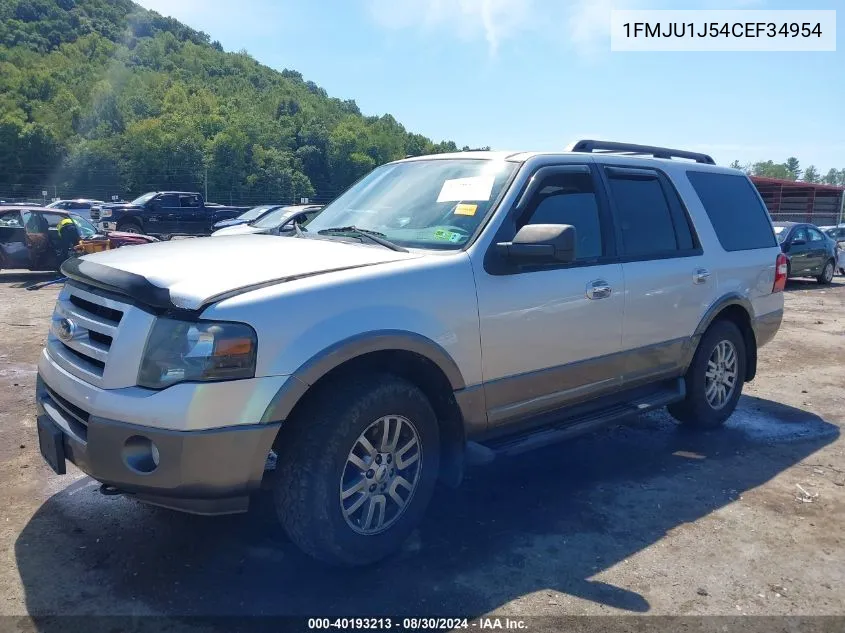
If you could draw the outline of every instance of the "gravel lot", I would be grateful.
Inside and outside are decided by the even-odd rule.
[[[747,387],[738,411],[724,430],[701,435],[680,431],[663,413],[653,413],[600,433],[473,470],[460,490],[440,490],[422,527],[399,556],[376,568],[349,571],[325,570],[298,553],[276,527],[269,498],[259,496],[248,515],[217,518],[193,517],[100,495],[94,482],[68,465],[68,476],[55,476],[38,454],[33,403],[36,361],[43,344],[58,285],[29,293],[24,287],[49,278],[35,273],[0,273],[0,615],[95,614],[238,615],[242,614],[478,616],[492,612],[504,616],[600,614],[737,615],[845,615],[845,446],[839,432],[845,421],[845,286],[842,276],[826,289],[811,281],[789,283],[784,324],[774,342],[762,349],[757,379]],[[51,627],[22,619],[21,629]]]

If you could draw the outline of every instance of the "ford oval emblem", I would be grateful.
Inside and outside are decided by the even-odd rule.
[[[66,318],[62,318],[57,324],[56,329],[56,333],[59,338],[64,341],[70,341],[74,336],[76,332],[76,326],[74,322]]]

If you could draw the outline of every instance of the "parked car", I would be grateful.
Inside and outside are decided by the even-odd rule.
[[[837,263],[837,246],[835,241],[823,233],[819,227],[806,223],[784,222],[776,222],[773,226],[783,252],[788,256],[788,277],[815,277],[820,284],[827,284],[831,283]]]
[[[71,211],[87,219],[91,220],[91,209],[95,207],[99,208],[106,203],[102,201],[89,199],[76,199],[72,200],[59,200],[48,204],[45,208],[57,209]]]
[[[84,240],[91,240],[101,236],[108,239],[113,247],[155,241],[151,237],[110,231],[106,236],[86,219],[76,213],[43,207],[20,208],[7,206],[0,208],[0,269],[26,269],[40,271],[50,271],[57,270],[70,254],[68,244],[62,240],[58,228],[60,222],[68,217],[72,220],[80,237]]]
[[[38,369],[36,396],[40,451],[60,475],[69,460],[114,493],[180,510],[205,514],[245,512],[250,493],[259,489],[271,449],[277,456],[272,485],[280,522],[294,543],[314,557],[333,564],[367,564],[394,553],[421,520],[437,480],[457,486],[467,465],[558,441],[666,404],[679,423],[703,430],[721,426],[735,409],[745,382],[755,378],[758,348],[772,340],[781,323],[787,264],[762,201],[745,173],[715,165],[705,154],[636,145],[584,141],[561,153],[468,152],[411,158],[379,166],[345,192],[280,247],[279,238],[263,235],[159,243],[141,249],[121,249],[70,260],[61,268],[69,280],[60,293]],[[93,350],[84,343],[89,334],[104,342]]]
[[[840,224],[835,226],[820,226],[819,229],[823,231],[829,237],[835,241],[839,243],[845,243],[845,224]]]
[[[283,226],[293,231],[291,220],[294,216],[298,216],[297,222],[302,226],[306,225],[320,212],[323,207],[319,205],[292,205],[275,207],[251,222],[225,227],[213,232],[212,236],[251,234],[265,233],[270,234],[278,233]]]
[[[837,243],[837,269],[840,275],[845,276],[845,224],[840,224],[836,226],[827,226],[819,227],[825,234]]]
[[[212,231],[216,231],[223,228],[231,226],[235,226],[248,223],[257,219],[261,216],[269,212],[282,206],[283,205],[259,205],[248,210],[237,217],[216,222],[212,227]]]
[[[161,236],[180,235],[199,236],[211,234],[213,225],[219,221],[236,217],[246,211],[248,207],[230,207],[206,204],[201,193],[167,191],[146,193],[127,204],[106,204],[97,209],[92,210],[92,221],[99,222],[102,229]]]

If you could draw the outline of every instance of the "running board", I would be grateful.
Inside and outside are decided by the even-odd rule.
[[[495,458],[516,455],[593,431],[619,420],[683,400],[685,396],[685,383],[681,377],[668,386],[630,401],[527,431],[521,434],[500,438],[484,443],[468,442],[466,449],[466,460],[469,465],[482,465],[492,462]]]

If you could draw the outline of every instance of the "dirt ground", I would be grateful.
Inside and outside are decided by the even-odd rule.
[[[95,483],[68,464],[69,475],[56,477],[38,454],[33,401],[36,367],[58,285],[31,292],[24,289],[45,276],[0,272],[0,616],[65,614],[190,615],[291,614],[313,616],[368,616],[410,614],[429,616],[632,614],[697,615],[845,615],[845,443],[839,434],[845,420],[845,282],[841,276],[827,289],[810,281],[789,283],[784,322],[774,342],[762,349],[757,378],[746,389],[738,411],[723,430],[702,434],[681,431],[662,413],[648,414],[619,427],[474,470],[459,490],[439,490],[424,523],[400,555],[379,566],[362,570],[326,570],[303,556],[279,533],[268,498],[260,495],[247,515],[217,518],[194,517],[141,505],[125,498],[101,496]],[[49,629],[48,620],[19,620],[20,630]]]

